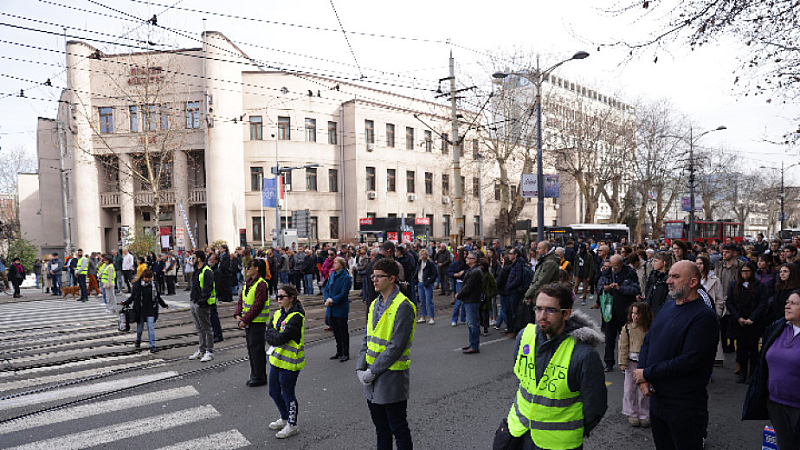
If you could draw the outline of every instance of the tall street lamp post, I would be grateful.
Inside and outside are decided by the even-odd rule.
[[[583,51],[579,51],[571,57],[556,64],[545,70],[541,70],[539,66],[539,59],[537,55],[537,68],[533,71],[528,70],[516,72],[496,72],[492,76],[497,79],[503,79],[511,75],[519,76],[528,80],[534,84],[536,89],[535,104],[537,125],[536,129],[537,141],[537,240],[540,241],[544,240],[544,179],[542,157],[542,106],[541,91],[543,80],[547,77],[557,68],[566,62],[573,60],[578,60],[587,58],[590,53]]]
[[[695,175],[693,151],[695,143],[705,135],[715,131],[719,131],[727,129],[725,126],[720,126],[714,129],[705,131],[695,138],[693,136],[693,129],[690,125],[689,132],[690,160],[690,175],[689,179],[690,195],[690,206],[689,223],[688,240],[690,247],[694,244],[695,232]]]

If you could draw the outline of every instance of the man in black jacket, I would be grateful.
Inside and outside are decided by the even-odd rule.
[[[479,309],[483,293],[482,275],[479,266],[477,265],[478,253],[473,250],[467,254],[465,261],[469,268],[463,276],[463,283],[460,290],[455,297],[463,302],[463,307],[466,312],[466,319],[469,332],[469,345],[462,349],[465,354],[470,354],[479,353],[480,327]]]
[[[216,288],[216,293],[220,301],[225,302],[233,302],[230,286],[228,284],[228,276],[230,269],[231,259],[229,255],[228,246],[223,243],[218,258],[219,264],[215,271],[219,271],[219,275],[215,277],[217,283]]]

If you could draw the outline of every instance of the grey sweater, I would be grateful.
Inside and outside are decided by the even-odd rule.
[[[366,363],[367,343],[367,337],[365,333],[360,350],[356,370],[365,370],[369,368],[376,378],[371,384],[364,387],[364,393],[367,400],[377,404],[389,404],[407,400],[410,392],[410,370],[395,371],[387,369],[400,358],[408,345],[415,325],[415,315],[414,308],[407,302],[402,303],[396,313],[392,337],[386,348],[375,360],[371,366]],[[389,305],[399,293],[399,288],[396,286],[383,305],[376,303],[373,312],[373,325],[377,326],[379,320]],[[379,295],[375,302],[384,302],[383,296]]]

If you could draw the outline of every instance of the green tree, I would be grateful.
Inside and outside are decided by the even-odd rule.
[[[38,253],[38,247],[30,241],[23,238],[18,238],[10,241],[8,246],[6,264],[10,265],[14,258],[19,258],[27,274],[32,272],[34,263]]]
[[[144,226],[140,223],[138,221],[134,227],[134,236],[128,248],[133,255],[140,256],[145,256],[148,252],[157,250],[156,245],[157,245],[156,236],[146,233]]]

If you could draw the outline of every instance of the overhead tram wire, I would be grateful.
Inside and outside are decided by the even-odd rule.
[[[336,18],[339,24],[339,26],[347,44],[355,63],[358,68],[361,78],[365,78],[364,74],[356,57],[354,50],[345,30],[343,24],[341,20],[334,4],[333,0],[330,0],[330,3]]]

